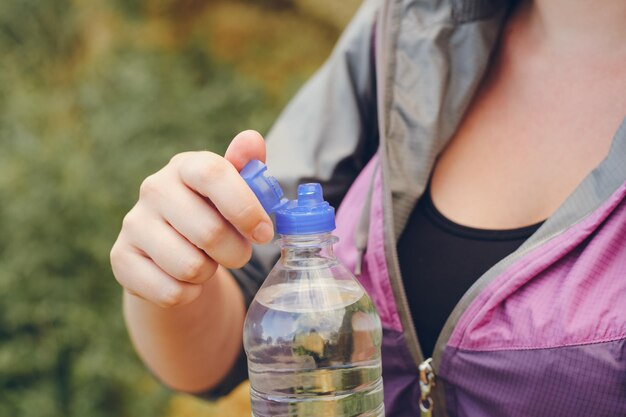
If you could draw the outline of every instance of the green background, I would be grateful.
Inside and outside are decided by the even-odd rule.
[[[234,398],[210,405],[168,392],[151,378],[134,353],[126,335],[120,309],[121,292],[111,273],[108,256],[124,215],[136,201],[140,180],[164,165],[175,152],[205,149],[220,152],[238,131],[249,128],[266,131],[286,101],[327,56],[342,27],[355,9],[358,1],[293,0],[225,1],[179,0],[1,0],[0,5],[0,416],[48,417],[250,415],[244,386]]]

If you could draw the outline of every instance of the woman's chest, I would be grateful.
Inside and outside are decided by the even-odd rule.
[[[433,199],[438,208],[451,219],[466,225],[487,228],[513,228],[535,223],[549,217],[576,187],[607,155],[615,132],[626,114],[626,97],[619,91],[626,91],[626,68],[568,69],[560,68],[564,63],[509,57],[503,52],[494,62],[455,134],[440,156],[433,174]]]

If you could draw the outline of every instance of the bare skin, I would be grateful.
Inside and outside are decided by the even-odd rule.
[[[510,19],[497,54],[455,137],[439,158],[433,176],[432,190],[434,203],[446,216],[464,225],[494,229],[524,226],[545,219],[560,205],[582,179],[606,156],[614,133],[626,112],[626,1],[590,2],[586,0],[538,0],[523,4]],[[180,391],[198,392],[216,385],[230,369],[240,349],[245,311],[241,292],[225,267],[240,267],[250,259],[250,242],[265,243],[273,238],[267,215],[236,173],[249,159],[265,159],[265,147],[259,133],[247,131],[235,137],[224,158],[206,151],[177,155],[167,166],[144,182],[137,205],[129,212],[110,255],[114,273],[124,290],[124,311],[130,334],[140,356],[163,382]]]
[[[251,253],[251,242],[266,243],[274,237],[271,221],[238,172],[250,159],[265,160],[265,144],[258,132],[244,131],[234,138],[224,157],[208,152],[190,152],[175,156],[168,165],[145,180],[141,187],[139,200],[125,218],[121,232],[111,251],[111,260],[114,274],[124,289],[124,313],[131,338],[138,353],[158,378],[171,387],[181,391],[196,392],[209,388],[219,382],[232,366],[240,350],[245,309],[241,292],[227,268],[239,268],[249,261]]]
[[[509,229],[537,223],[549,217],[592,169],[607,155],[612,139],[626,112],[626,2],[590,2],[574,0],[538,0],[523,5],[511,17],[486,77],[455,135],[438,160],[432,179],[432,197],[437,208],[450,219],[464,225],[489,229]]]

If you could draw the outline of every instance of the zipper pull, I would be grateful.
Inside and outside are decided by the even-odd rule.
[[[419,380],[420,392],[421,392],[419,404],[420,412],[421,417],[431,417],[433,409],[433,401],[431,395],[432,388],[435,386],[435,373],[431,364],[433,358],[429,358],[418,365],[419,373]]]

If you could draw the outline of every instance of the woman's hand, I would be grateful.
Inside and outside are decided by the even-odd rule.
[[[266,243],[273,238],[273,227],[270,219],[254,194],[238,173],[250,159],[265,160],[265,144],[260,134],[254,131],[243,131],[233,139],[224,157],[207,151],[182,153],[174,156],[166,166],[144,180],[140,187],[139,200],[124,218],[121,231],[111,251],[111,262],[114,274],[119,283],[129,292],[163,307],[171,307],[190,303],[200,295],[204,283],[214,275],[219,265],[229,268],[239,268],[247,263],[251,255],[251,243]]]

